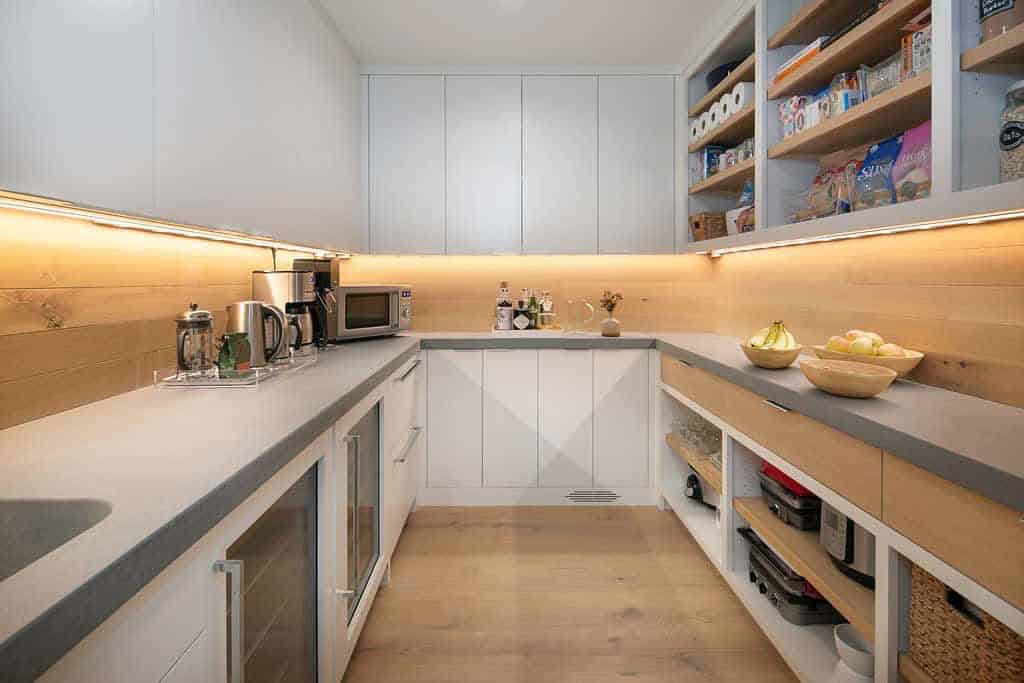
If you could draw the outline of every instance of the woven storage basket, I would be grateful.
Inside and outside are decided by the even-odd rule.
[[[704,212],[695,214],[690,217],[690,225],[693,242],[720,237],[727,236],[726,219],[724,213],[711,212]]]
[[[1018,683],[1024,680],[1024,638],[976,607],[967,608],[964,598],[950,589],[937,579],[915,565],[912,569],[912,579],[910,621],[910,658],[937,683]]]

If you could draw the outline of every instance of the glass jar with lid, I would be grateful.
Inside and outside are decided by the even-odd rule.
[[[193,303],[176,318],[177,332],[177,364],[179,373],[197,373],[208,374],[214,372],[214,341],[213,316],[210,311],[198,309],[198,305]]]
[[[1007,91],[1006,98],[1006,104],[1000,116],[999,143],[1000,151],[1000,177],[1002,182],[1024,178],[1024,79],[1011,85]]]

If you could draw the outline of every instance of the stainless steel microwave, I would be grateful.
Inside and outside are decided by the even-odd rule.
[[[341,341],[361,338],[392,335],[411,328],[412,296],[411,287],[404,285],[374,285],[352,284],[333,287],[334,301],[328,304],[328,335],[331,341]]]

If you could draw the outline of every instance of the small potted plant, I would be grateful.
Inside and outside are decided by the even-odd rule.
[[[620,322],[613,315],[615,308],[624,298],[620,292],[613,293],[610,289],[605,291],[600,300],[600,306],[608,312],[608,317],[601,322],[601,332],[602,336],[611,337],[617,337],[621,335],[621,331]]]

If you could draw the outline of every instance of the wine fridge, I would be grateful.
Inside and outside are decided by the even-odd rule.
[[[344,438],[347,481],[346,515],[347,549],[345,588],[339,593],[348,599],[347,622],[351,622],[380,556],[381,541],[380,536],[380,404],[376,403]]]
[[[227,549],[225,559],[217,563],[214,568],[227,574],[227,658],[229,683],[255,683],[287,681],[291,683],[317,683],[317,468],[315,464]]]

